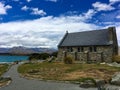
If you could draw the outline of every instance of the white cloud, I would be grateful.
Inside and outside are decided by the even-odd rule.
[[[26,6],[26,5],[22,7],[21,10],[25,11],[30,10],[31,12],[31,14],[36,15],[45,16],[46,14],[47,13],[43,10],[38,10],[40,9],[36,8],[31,7],[31,8]]]
[[[76,32],[88,30],[92,30],[101,29],[105,27],[101,27],[94,24],[84,22],[88,19],[90,19],[86,16],[90,16],[94,15],[92,10],[88,10],[88,12],[84,13],[82,17],[82,15],[66,16],[55,17],[51,16],[43,17],[38,19],[32,20],[22,21],[18,21],[5,23],[1,23],[0,26],[0,47],[9,47],[18,46],[35,47],[57,47],[58,44],[61,39],[67,30],[70,32]],[[120,46],[120,23],[114,24],[116,23],[109,23],[111,22],[107,23],[105,28],[108,28],[110,26],[116,26],[118,40]],[[5,28],[8,27],[10,28]]]
[[[116,9],[109,4],[98,2],[94,3],[91,5],[98,11],[110,11]]]
[[[109,0],[110,4],[114,4],[115,3],[120,2],[120,0]]]
[[[5,9],[11,9],[12,7],[13,6],[7,5],[6,4]]]
[[[12,6],[8,5],[3,4],[5,3],[0,2],[0,14],[5,15],[3,14],[7,14],[7,10],[12,8]]]
[[[36,15],[45,16],[46,14],[46,12],[42,10],[40,10],[37,8],[31,8],[32,11],[31,14]]]
[[[18,0],[14,0],[12,1],[19,2],[19,0]]]
[[[59,0],[47,0],[45,1],[57,2]]]
[[[57,45],[64,34],[65,34],[66,30],[68,30],[70,32],[74,32],[87,30],[91,30],[99,28],[99,26],[96,26],[96,25],[83,22],[80,18],[82,17],[80,16],[63,16],[57,17],[50,16],[46,17],[43,17],[39,19],[24,21],[11,22],[5,23],[1,23],[0,26],[0,43],[0,47],[2,46],[6,47],[19,46],[34,47],[57,47]],[[8,27],[10,28],[5,28]]]
[[[120,19],[120,15],[119,15],[115,17],[118,19]]]
[[[27,2],[31,2],[33,0],[26,0]]]
[[[98,12],[94,11],[96,10],[90,9],[85,13],[84,14],[84,18],[89,19],[90,19]]]
[[[76,11],[69,11],[65,14],[67,14],[66,17],[66,18],[70,18],[70,20],[75,20],[79,22],[80,21],[86,22],[84,21],[91,19],[97,12],[93,9],[89,9],[88,11],[83,13],[79,15],[75,15],[79,13]],[[62,15],[61,14],[61,16],[62,16]],[[64,16],[64,15],[63,14],[63,16]]]
[[[22,7],[21,10],[27,11],[29,8],[30,7],[27,7],[26,5]]]

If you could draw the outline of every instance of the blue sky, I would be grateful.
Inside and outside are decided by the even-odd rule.
[[[35,47],[52,47],[56,48],[58,43],[65,33],[66,31],[71,32],[77,32],[89,30],[95,30],[100,29],[107,28],[110,26],[115,26],[117,31],[117,35],[119,44],[120,46],[120,0],[69,0],[0,0],[0,47],[12,47],[16,46]]]

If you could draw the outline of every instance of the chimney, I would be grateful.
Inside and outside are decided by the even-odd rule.
[[[109,33],[109,38],[110,44],[113,44],[114,35],[116,32],[116,31],[115,27],[108,27]]]

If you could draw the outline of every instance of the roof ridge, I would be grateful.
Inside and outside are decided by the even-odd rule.
[[[62,40],[58,46],[58,47],[65,46],[78,46],[82,45],[80,46],[84,45],[82,46],[89,45],[109,45],[110,44],[109,41],[109,29],[98,29],[100,30],[95,30],[80,32],[69,33],[65,36],[64,36]]]
[[[71,32],[67,34],[73,34],[80,33],[91,32],[98,31],[107,30],[109,29],[100,29],[98,30],[91,30],[85,31],[75,32]]]

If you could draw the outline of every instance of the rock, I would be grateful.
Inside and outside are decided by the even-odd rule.
[[[112,78],[111,80],[111,84],[115,85],[119,85],[120,87],[120,72],[116,73],[115,73]]]
[[[104,90],[120,90],[120,87],[119,86],[111,85],[107,84]]]
[[[95,87],[95,83],[91,80],[85,80],[84,82],[80,82],[80,87],[84,88]]]
[[[107,65],[116,67],[120,67],[120,64],[116,62],[112,62],[114,63],[108,63]]]
[[[106,84],[105,80],[96,80],[96,86],[98,89],[99,90],[105,90],[105,84]]]

